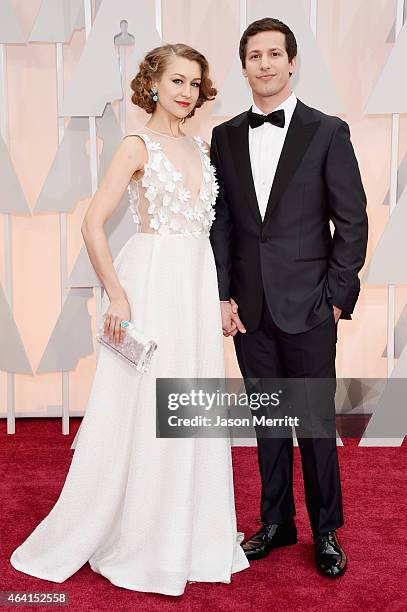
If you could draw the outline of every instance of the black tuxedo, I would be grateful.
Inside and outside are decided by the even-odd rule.
[[[329,317],[332,304],[343,309],[342,318],[350,318],[360,290],[358,274],[364,262],[367,242],[366,199],[347,124],[339,118],[327,115],[302,103],[298,99],[288,130],[277,168],[263,223],[260,215],[251,170],[248,141],[248,121],[246,112],[214,128],[211,146],[211,160],[217,171],[220,190],[215,209],[216,217],[211,230],[211,241],[216,262],[221,300],[235,299],[239,306],[240,316],[248,331],[256,329],[260,321],[263,289],[274,320],[280,328],[290,333],[305,332]],[[330,231],[330,219],[336,227],[332,238]]]
[[[327,115],[297,100],[279,160],[263,222],[258,206],[251,168],[248,137],[249,126],[246,112],[214,128],[212,133],[211,160],[215,167],[220,190],[215,207],[216,216],[210,235],[217,270],[220,300],[234,298],[247,333],[238,332],[234,339],[239,366],[248,388],[249,378],[336,378],[335,365],[337,331],[332,305],[342,308],[342,318],[351,318],[360,288],[358,274],[364,262],[367,244],[366,199],[347,124],[339,118]],[[335,435],[325,438],[300,437],[297,433],[301,456],[307,507],[313,534],[331,531],[343,524],[341,487]],[[292,485],[293,457],[292,437],[258,437],[258,455],[262,486],[260,511],[263,521],[282,524],[289,521],[295,513]],[[325,398],[325,415],[335,431],[334,391]],[[336,229],[331,237],[330,220]]]

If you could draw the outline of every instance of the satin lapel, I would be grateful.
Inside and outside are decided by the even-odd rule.
[[[298,101],[297,106],[293,114],[287,133],[277,167],[274,179],[270,193],[264,218],[263,225],[266,223],[270,215],[281,198],[304,155],[319,125],[320,121],[304,122],[301,116],[303,105]]]
[[[256,222],[261,225],[262,221],[259,209],[251,167],[249,148],[248,133],[249,126],[246,116],[239,125],[230,126],[228,130],[231,151],[242,191],[245,195],[245,199]]]

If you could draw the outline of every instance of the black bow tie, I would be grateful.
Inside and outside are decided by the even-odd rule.
[[[248,118],[249,124],[251,128],[255,128],[260,126],[267,122],[277,126],[283,128],[285,124],[285,116],[284,109],[277,110],[266,115],[262,115],[254,113],[251,108],[248,112]]]

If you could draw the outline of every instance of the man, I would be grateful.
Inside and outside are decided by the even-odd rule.
[[[250,24],[241,38],[239,52],[244,74],[252,90],[253,104],[251,109],[214,128],[211,146],[211,160],[216,169],[220,188],[211,238],[217,269],[224,336],[233,335],[239,365],[244,378],[334,378],[338,319],[350,319],[360,291],[359,272],[365,260],[367,241],[366,198],[346,122],[305,105],[291,91],[290,80],[296,66],[297,47],[295,38],[288,26],[276,19],[266,18]],[[337,538],[336,529],[344,525],[340,477],[335,434],[328,437],[298,437],[307,507],[314,543],[316,567],[326,577],[340,577],[348,567],[346,555]],[[258,437],[258,454],[262,487],[260,507],[262,528],[242,544],[248,559],[260,559],[276,547],[297,543],[292,479],[293,463],[293,437]],[[334,392],[326,408],[335,424]],[[330,230],[330,220],[334,226],[333,236]]]

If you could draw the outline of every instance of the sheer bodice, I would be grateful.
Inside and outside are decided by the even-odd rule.
[[[214,207],[218,190],[214,169],[210,162],[204,142],[200,137],[173,137],[154,132],[145,127],[138,131],[127,134],[123,137],[136,136],[143,140],[147,149],[148,159],[141,177],[131,179],[127,188],[130,202],[130,207],[137,232],[161,234],[162,235],[175,234],[199,236],[209,236],[209,231],[215,217]]]

